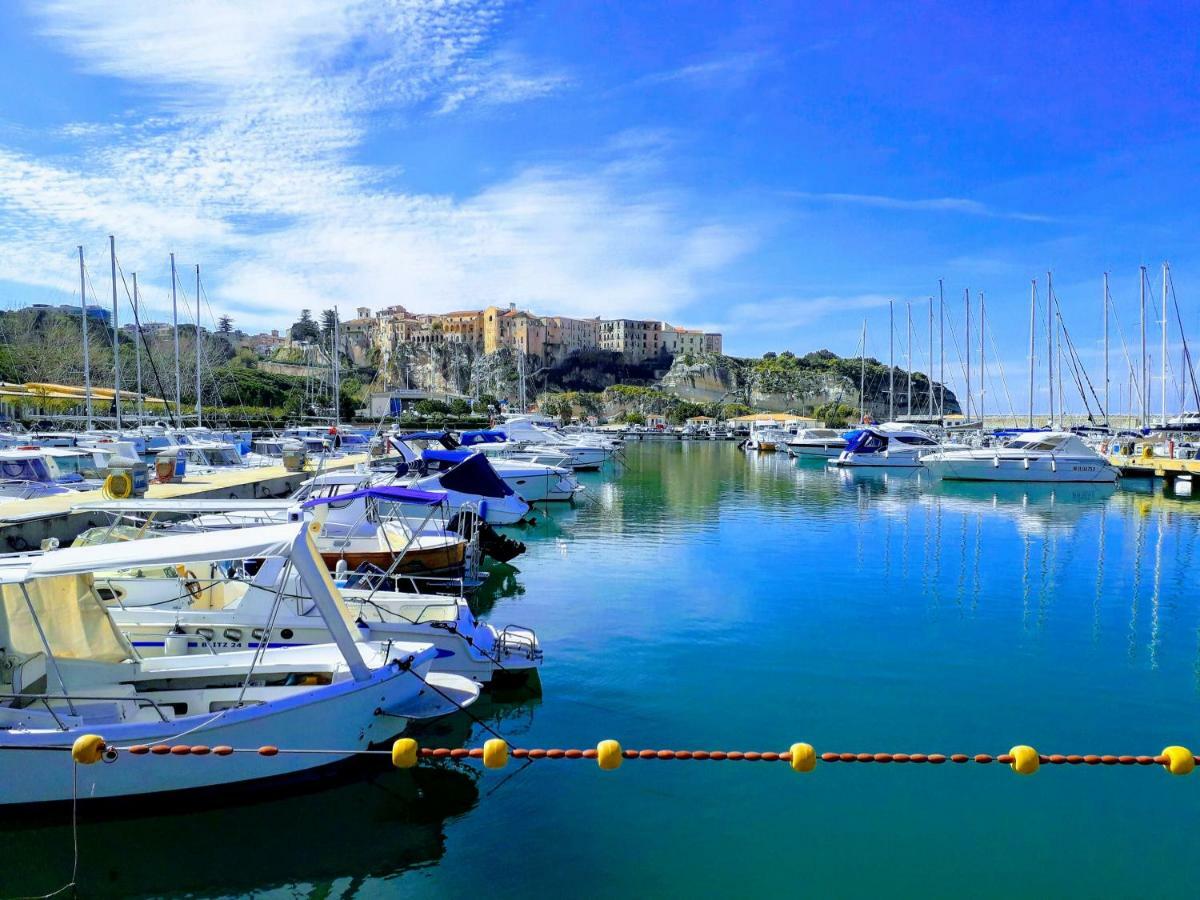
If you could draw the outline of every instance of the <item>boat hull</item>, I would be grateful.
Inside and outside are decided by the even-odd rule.
[[[428,548],[408,548],[395,572],[405,575],[440,575],[460,573],[465,563],[465,543],[456,543],[448,546]],[[344,560],[349,570],[354,571],[365,563],[387,571],[393,564],[403,543],[395,551],[386,549],[356,549],[352,547],[343,550],[329,551],[322,550],[320,555],[331,571],[335,570],[339,562]]]
[[[1045,458],[991,457],[985,458],[956,460],[935,458],[926,460],[926,465],[930,472],[944,480],[1002,482],[1047,483],[1114,483],[1118,476],[1117,470],[1100,459],[1095,460],[1071,459],[1053,460]]]

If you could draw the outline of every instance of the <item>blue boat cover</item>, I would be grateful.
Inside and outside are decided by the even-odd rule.
[[[399,435],[400,440],[433,440],[440,441],[445,437],[446,432],[422,432],[404,433]]]
[[[888,444],[888,438],[870,429],[862,429],[848,433],[846,437],[848,442],[845,451],[851,453],[861,453],[866,454],[880,452],[886,449]]]
[[[408,504],[434,506],[445,502],[445,494],[397,486],[377,486],[335,496],[315,498],[304,503],[301,507],[307,509],[323,504],[338,503],[368,497],[380,500]]]
[[[466,431],[461,434],[460,443],[465,446],[468,446],[485,443],[501,443],[507,441],[507,436],[504,431],[496,430],[480,430],[476,431]]]
[[[472,455],[473,451],[465,450],[439,450],[427,449],[422,452],[422,459],[427,461],[457,463],[462,462]]]
[[[497,498],[511,496],[514,492],[498,475],[483,454],[474,453],[451,470],[442,474],[438,480],[443,487],[460,493]]]

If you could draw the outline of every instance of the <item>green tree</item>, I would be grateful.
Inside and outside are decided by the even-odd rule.
[[[835,428],[846,427],[856,422],[858,417],[858,408],[838,402],[833,402],[816,407],[814,411],[814,416],[822,421],[826,427]]]
[[[673,425],[679,425],[684,423],[687,419],[706,414],[706,408],[699,404],[688,401],[682,401],[670,409],[667,414],[668,422]]]
[[[292,341],[316,341],[320,336],[320,331],[313,319],[310,310],[302,309],[299,320],[291,326],[290,332]]]
[[[226,335],[233,333],[233,319],[227,314],[219,317],[217,332]]]
[[[321,312],[321,332],[324,337],[328,339],[333,335],[338,319],[335,309],[328,309]]]

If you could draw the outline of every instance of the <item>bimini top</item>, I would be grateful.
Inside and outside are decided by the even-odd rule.
[[[0,584],[12,584],[42,577],[90,574],[99,570],[176,565],[216,560],[287,556],[297,541],[303,539],[307,523],[289,523],[206,533],[200,542],[193,533],[142,540],[66,548],[41,554],[20,556],[0,561]]]
[[[507,441],[508,437],[505,431],[497,430],[478,430],[476,431],[466,431],[461,434],[460,439],[460,443],[465,446],[469,446],[487,443],[503,443]]]
[[[399,486],[384,486],[369,487],[361,490],[336,495],[314,498],[302,504],[302,508],[309,509],[320,505],[334,503],[341,504],[361,498],[371,498],[391,502],[414,505],[435,506],[445,502],[446,498],[444,494]]]
[[[464,461],[476,451],[462,449],[454,450],[439,450],[427,449],[422,452],[422,459],[427,461],[453,463],[460,463]]]

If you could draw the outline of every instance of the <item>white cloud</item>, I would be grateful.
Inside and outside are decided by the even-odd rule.
[[[904,211],[929,212],[945,212],[992,218],[999,218],[1031,222],[1052,222],[1051,218],[1044,215],[996,210],[976,200],[952,197],[918,199],[900,198],[881,195],[829,192],[819,193],[792,191],[787,196],[802,200],[832,204]]]
[[[497,2],[334,3],[323,0],[247,4],[218,1],[203,6],[88,0],[61,0],[45,9],[44,29],[88,71],[124,79],[147,93],[149,99],[119,121],[71,123],[57,132],[79,148],[72,157],[37,158],[0,148],[0,279],[71,290],[73,245],[84,242],[94,263],[114,231],[125,269],[141,268],[148,296],[166,296],[166,252],[205,264],[209,297],[246,327],[284,324],[300,307],[404,305],[433,310],[510,300],[562,313],[666,315],[697,298],[707,275],[745,251],[750,237],[720,222],[694,221],[686,211],[689,197],[644,187],[644,155],[634,148],[570,166],[526,168],[464,199],[409,193],[395,186],[393,171],[353,162],[352,154],[369,134],[372,114],[392,108],[411,114],[450,113],[466,104],[511,103],[565,87],[566,76],[539,71],[512,52],[489,46],[502,10]]]

